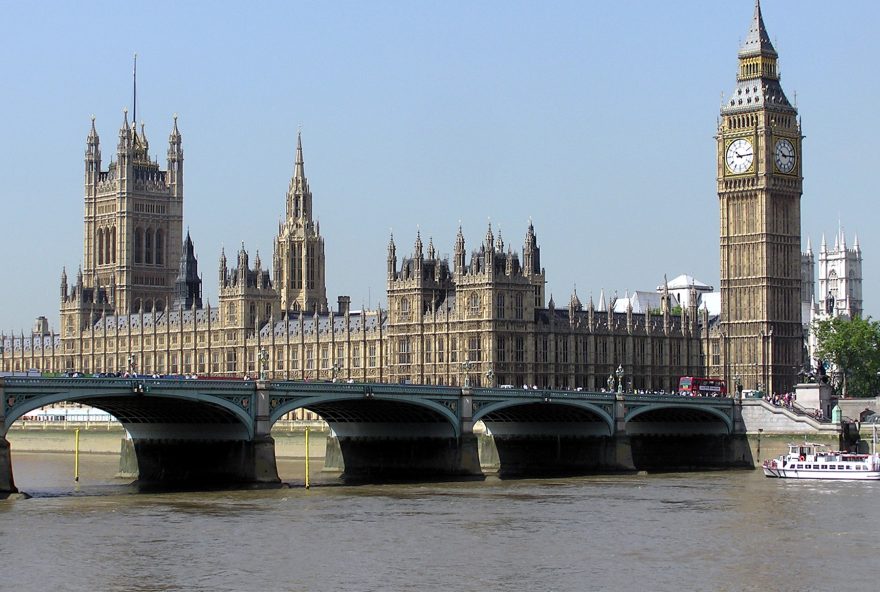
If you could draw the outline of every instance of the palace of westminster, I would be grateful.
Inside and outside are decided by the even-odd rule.
[[[545,272],[534,227],[529,223],[520,255],[490,228],[469,254],[461,228],[455,240],[453,260],[439,258],[431,240],[426,248],[417,233],[412,251],[399,257],[393,237],[387,249],[387,310],[351,310],[349,297],[340,296],[333,311],[326,296],[324,239],[314,221],[312,193],[305,174],[301,139],[298,135],[294,170],[286,197],[286,216],[279,229],[270,266],[241,249],[231,262],[221,252],[218,269],[219,303],[205,306],[192,239],[183,233],[184,158],[176,118],[169,138],[166,170],[149,158],[147,137],[125,114],[114,156],[105,170],[94,120],[86,141],[83,263],[72,283],[63,271],[60,284],[60,332],[50,331],[45,317],[38,319],[32,333],[0,337],[0,372],[124,372],[244,377],[265,372],[270,379],[371,381],[484,386],[509,385],[600,390],[621,366],[627,388],[673,391],[682,375],[720,376],[732,383],[779,392],[791,390],[807,360],[804,322],[817,311],[861,313],[861,254],[857,240],[850,250],[839,232],[833,252],[821,241],[821,304],[813,303],[813,253],[801,253],[802,136],[797,111],[781,89],[775,53],[756,2],[754,18],[740,50],[736,86],[722,107],[717,132],[717,189],[720,211],[720,305],[710,313],[694,283],[674,295],[667,283],[654,292],[610,304],[581,301],[575,292],[563,308],[545,299]]]

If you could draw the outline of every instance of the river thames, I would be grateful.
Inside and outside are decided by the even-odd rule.
[[[119,464],[116,455],[87,455],[82,458],[80,485],[73,484],[71,454],[21,453],[12,456],[17,486],[34,498],[0,502],[0,589],[14,591],[58,590],[119,591],[432,591],[465,590],[495,591],[668,590],[876,590],[879,573],[880,483],[783,481],[764,478],[759,470],[501,481],[491,477],[481,482],[344,486],[331,474],[316,474],[311,489],[303,489],[303,463],[279,460],[279,473],[292,487],[273,490],[139,494],[113,476]]]

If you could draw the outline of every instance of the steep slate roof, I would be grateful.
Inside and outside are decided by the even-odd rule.
[[[314,315],[303,315],[301,323],[299,317],[292,318],[287,322],[283,320],[277,321],[272,325],[266,324],[260,331],[261,338],[268,338],[271,333],[278,337],[284,337],[286,328],[290,335],[300,335],[300,327],[304,335],[313,334],[317,331],[322,334],[326,334],[330,328],[330,314],[325,314],[317,316],[317,323]],[[348,322],[349,331],[354,332],[365,330],[369,332],[378,329],[378,320],[375,314],[365,314],[360,310],[349,313]],[[339,333],[345,332],[345,315],[333,315],[333,331]]]
[[[757,55],[763,55],[773,57],[779,57],[771,42],[763,21],[760,5],[760,1],[756,0],[753,19],[748,33],[745,40],[742,45],[739,52],[739,57],[747,57]]]

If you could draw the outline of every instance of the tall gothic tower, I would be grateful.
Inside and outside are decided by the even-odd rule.
[[[745,388],[761,387],[770,392],[786,392],[794,386],[803,360],[803,332],[801,322],[801,271],[800,200],[802,192],[801,128],[796,109],[787,99],[780,84],[776,52],[765,29],[759,0],[756,0],[753,22],[738,55],[739,65],[736,88],[722,108],[717,135],[717,177],[720,212],[720,247],[722,316],[720,330],[725,377],[731,385],[737,376]]]
[[[833,249],[828,249],[823,235],[819,258],[819,303],[820,313],[829,316],[845,316],[851,318],[861,317],[862,311],[862,255],[857,235],[852,247],[848,249],[845,235],[841,228],[835,238]]]
[[[274,271],[276,285],[280,298],[282,311],[328,312],[325,282],[325,262],[324,241],[320,234],[319,226],[312,219],[312,197],[304,171],[301,136],[298,132],[295,166],[286,199],[286,219],[280,226],[275,242]]]
[[[85,186],[84,245],[82,275],[85,288],[113,294],[111,305],[117,314],[133,313],[139,310],[162,310],[172,302],[182,247],[183,179],[183,150],[175,116],[167,153],[167,170],[160,170],[158,162],[149,157],[149,145],[143,127],[138,131],[134,122],[129,124],[126,111],[119,135],[115,161],[111,160],[107,170],[102,172],[99,139],[93,120],[87,140],[85,159]]]

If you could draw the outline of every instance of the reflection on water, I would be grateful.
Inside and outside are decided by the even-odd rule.
[[[429,484],[342,486],[334,475],[314,475],[312,490],[302,489],[303,463],[279,461],[279,472],[293,487],[275,490],[137,494],[113,479],[117,457],[90,456],[82,458],[80,487],[72,487],[72,456],[18,453],[13,459],[18,487],[36,495],[34,499],[0,503],[0,551],[4,558],[3,590],[352,590],[631,590],[787,590],[874,589],[875,548],[880,520],[875,509],[880,483],[798,482],[766,479],[757,471],[621,476]]]

